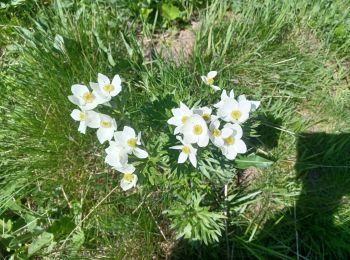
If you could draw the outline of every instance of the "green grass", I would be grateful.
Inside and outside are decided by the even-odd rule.
[[[68,1],[55,1],[30,7],[26,5],[12,6],[0,25],[5,33],[0,36],[1,59],[0,86],[0,211],[3,234],[0,239],[0,256],[26,258],[29,247],[39,241],[43,231],[53,234],[50,253],[45,246],[34,254],[50,258],[82,258],[143,259],[171,257],[175,259],[256,258],[347,258],[350,254],[347,247],[350,230],[349,191],[349,142],[350,118],[349,63],[348,59],[350,38],[347,29],[350,22],[347,1],[287,1],[283,2],[246,0],[242,1],[213,1],[206,6],[187,3],[186,7],[202,25],[196,33],[195,47],[189,59],[179,64],[156,55],[152,62],[144,62],[140,40],[162,30],[162,24],[144,23],[116,1],[91,3],[83,0],[69,6]],[[207,246],[198,242],[176,239],[171,224],[177,222],[162,211],[184,205],[179,199],[192,189],[187,184],[206,195],[203,205],[219,213],[224,206],[222,178],[210,180],[187,167],[175,169],[171,162],[177,156],[168,149],[174,142],[166,121],[170,116],[170,110],[180,101],[192,105],[199,101],[203,104],[214,103],[220,94],[213,94],[200,83],[200,76],[212,69],[219,70],[218,82],[221,87],[234,90],[236,95],[243,94],[254,100],[263,100],[255,119],[261,123],[255,130],[259,136],[246,138],[247,143],[262,156],[274,160],[275,164],[271,168],[254,170],[250,176],[239,171],[227,176],[230,198],[228,227],[223,232],[219,242]],[[119,190],[110,193],[119,184],[118,176],[104,164],[103,146],[98,143],[92,130],[83,136],[77,132],[77,126],[69,116],[74,107],[67,99],[72,84],[93,82],[98,72],[111,76],[118,72],[125,80],[123,97],[116,97],[115,108],[103,108],[116,117],[119,125],[127,124],[143,132],[143,140],[150,155],[150,159],[137,166],[140,170],[140,187],[134,192],[123,193]],[[54,47],[56,35],[62,35],[65,45],[64,51]],[[249,179],[237,186],[236,174]],[[210,174],[224,174],[218,168]],[[172,29],[179,25],[173,22]]]

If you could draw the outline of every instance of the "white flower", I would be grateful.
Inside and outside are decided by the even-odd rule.
[[[135,168],[133,165],[128,164],[118,169],[116,169],[124,174],[123,177],[120,182],[120,186],[123,190],[124,191],[128,190],[136,186],[136,184],[138,179],[137,175],[134,174]]]
[[[188,144],[184,143],[182,139],[180,138],[177,139],[180,140],[182,144],[183,145],[177,145],[169,148],[172,149],[176,149],[181,150],[181,152],[178,158],[178,163],[183,163],[188,159],[189,159],[191,163],[195,168],[197,165],[197,161],[196,157],[197,149],[193,148],[194,147],[190,144]]]
[[[214,107],[219,108],[224,105],[226,101],[230,99],[234,99],[234,94],[233,90],[230,91],[229,96],[227,95],[226,90],[223,90],[221,95],[221,99],[218,103],[214,105]]]
[[[99,114],[93,111],[86,111],[82,110],[74,109],[71,114],[71,117],[75,120],[80,122],[80,124],[78,130],[80,133],[85,134],[86,130],[87,127],[94,128],[99,128],[100,119]]]
[[[71,90],[73,94],[73,95],[67,97],[73,104],[80,106],[82,110],[91,110],[97,107],[97,105],[101,104],[105,102],[106,101],[95,92],[97,91],[90,92],[90,91],[85,85],[75,84],[76,85],[72,85]]]
[[[126,153],[130,154],[134,154],[136,157],[140,158],[144,158],[148,157],[148,153],[145,151],[136,146],[141,144],[141,133],[140,133],[136,136],[135,130],[130,127],[126,126],[124,126],[123,131],[119,131],[114,134],[115,142],[119,145],[124,149]]]
[[[105,142],[106,141],[110,141],[113,137],[114,132],[117,128],[117,124],[115,120],[109,116],[108,115],[100,114],[100,123],[99,128],[97,131],[97,135],[98,139],[101,144]]]
[[[261,103],[260,101],[251,101],[246,99],[245,95],[241,95],[236,99],[239,101],[243,101],[248,100],[246,101],[250,102],[251,106],[250,112],[252,112],[256,111],[259,107]]]
[[[105,150],[107,154],[106,159],[105,157],[105,162],[111,166],[115,169],[123,168],[127,163],[128,161],[128,156],[124,149],[118,145],[116,142],[112,141],[110,141],[110,146],[106,149]]]
[[[211,121],[212,117],[211,112],[212,114],[212,109],[208,107],[200,107],[202,108],[193,109],[193,111],[194,113],[199,115],[202,116],[202,117],[208,124]]]
[[[168,124],[176,126],[174,133],[175,135],[181,132],[182,128],[184,125],[193,114],[193,111],[186,106],[186,105],[181,102],[180,103],[180,108],[178,108],[172,109],[173,117],[170,118],[167,122]]]
[[[217,73],[217,71],[211,71],[206,75],[208,76],[201,76],[202,81],[206,84],[208,85],[216,91],[220,90],[220,88],[218,86],[214,85],[214,78],[216,77]]]
[[[209,126],[210,138],[210,139],[214,145],[220,148],[224,145],[224,139],[227,138],[233,134],[233,130],[232,129],[228,127],[223,127],[220,131],[219,126],[220,128],[220,123],[219,119],[215,119],[217,120],[213,120]]]
[[[224,139],[224,143],[222,147],[221,146],[221,150],[223,154],[227,159],[231,160],[235,159],[238,153],[246,153],[247,149],[245,143],[241,140],[243,133],[241,126],[237,124],[232,124],[229,123],[225,124],[224,128],[228,128],[232,129],[232,134]]]
[[[94,90],[108,101],[113,97],[117,95],[121,92],[122,89],[121,82],[119,75],[115,75],[111,82],[107,76],[106,76],[100,73],[98,73],[98,83],[96,83],[90,82],[90,85],[92,88]]]
[[[246,100],[241,100],[237,102],[235,99],[228,98],[224,103],[218,110],[218,116],[227,122],[238,123],[240,124],[246,121],[249,117],[249,113],[251,108],[251,104],[250,102]]]
[[[209,139],[208,129],[207,125],[205,121],[201,116],[194,114],[188,119],[187,123],[183,126],[182,131],[184,135],[184,142],[192,144],[193,143],[197,143],[199,147],[204,147],[208,145]]]

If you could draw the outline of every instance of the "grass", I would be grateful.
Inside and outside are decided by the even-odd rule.
[[[141,22],[114,1],[91,3],[80,1],[72,5],[65,1],[54,1],[48,4],[38,2],[33,9],[25,4],[9,8],[0,25],[5,33],[1,35],[0,126],[0,212],[2,230],[0,253],[5,257],[27,258],[29,248],[40,248],[32,254],[46,258],[125,258],[129,259],[172,258],[278,258],[347,258],[350,227],[349,192],[346,175],[349,171],[349,140],[350,120],[349,63],[348,59],[350,38],[346,32],[350,19],[346,1],[282,1],[235,1],[213,1],[197,10],[194,2],[188,5],[201,25],[196,34],[195,46],[189,60],[177,64],[156,54],[151,62],[144,62],[141,41],[142,37],[155,37],[150,32],[161,33],[162,24]],[[192,105],[199,101],[203,104],[212,103],[218,99],[200,84],[200,76],[211,69],[218,69],[218,84],[227,89],[234,89],[236,95],[244,93],[253,100],[262,100],[262,106],[257,115],[260,125],[256,130],[259,136],[245,140],[261,155],[274,160],[275,164],[268,169],[238,172],[247,181],[237,186],[236,179],[229,176],[229,225],[219,242],[208,246],[186,240],[176,240],[169,216],[161,213],[179,203],[186,183],[192,179],[194,187],[216,202],[209,206],[222,211],[223,193],[220,179],[211,184],[186,167],[177,171],[173,170],[171,162],[177,156],[167,150],[173,140],[168,136],[171,130],[166,123],[171,109],[180,101]],[[72,84],[93,81],[99,71],[110,76],[118,72],[125,80],[123,98],[117,98],[113,108],[104,108],[117,118],[119,125],[128,124],[142,131],[146,147],[150,154],[150,159],[141,165],[141,186],[133,193],[111,192],[118,184],[118,178],[103,162],[103,149],[91,131],[85,136],[80,135],[69,115],[73,107],[67,100]],[[44,247],[36,246],[44,230],[54,236]],[[64,38],[63,50],[54,45],[58,34]]]

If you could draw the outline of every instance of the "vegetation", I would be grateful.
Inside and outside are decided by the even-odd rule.
[[[350,15],[348,2],[344,0],[298,1],[247,0],[235,1],[121,1],[117,0],[99,1],[30,1],[8,0],[0,4],[0,218],[0,255],[6,259],[27,259],[96,258],[130,259],[172,258],[176,259],[263,258],[347,258],[350,254],[350,196],[350,142],[349,33]],[[261,100],[261,107],[244,126],[245,141],[250,148],[248,155],[233,162],[220,160],[215,151],[203,151],[201,167],[195,169],[188,164],[177,165],[177,151],[168,149],[176,143],[172,128],[167,123],[173,109],[182,101],[190,106],[212,104],[221,96],[202,83],[200,76],[211,70],[218,70],[218,85],[225,90],[234,89],[235,95],[246,94],[250,100]],[[67,99],[72,84],[93,82],[99,72],[111,77],[118,73],[123,79],[123,95],[115,98],[116,107],[103,108],[120,122],[141,131],[150,158],[138,164],[139,186],[125,193],[119,187],[120,176],[103,162],[105,145],[99,144],[93,131],[81,136],[70,114],[74,106]],[[158,40],[167,34],[178,35],[194,30],[193,47],[189,55],[179,52],[177,57],[159,52],[160,45],[169,50],[173,44]],[[190,22],[197,22],[194,29]]]

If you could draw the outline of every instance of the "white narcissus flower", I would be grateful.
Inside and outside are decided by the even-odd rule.
[[[124,126],[123,131],[119,131],[115,133],[114,132],[114,137],[117,144],[121,146],[125,151],[125,152],[129,154],[133,154],[137,157],[140,158],[144,158],[148,157],[148,153],[145,151],[136,146],[141,144],[141,132],[136,136],[135,130],[130,127],[126,126]]]
[[[96,83],[90,82],[90,85],[92,88],[94,90],[108,101],[110,101],[112,97],[116,96],[120,93],[122,89],[121,82],[119,75],[115,75],[112,80],[112,81],[106,76],[100,73],[98,73],[98,83]]]
[[[212,109],[208,107],[200,107],[202,108],[193,109],[194,114],[198,114],[198,115],[202,116],[202,117],[208,124],[211,121],[212,117],[211,112],[212,114]]]
[[[245,153],[247,152],[247,148],[244,142],[241,140],[243,133],[242,129],[240,125],[236,124],[226,123],[228,124],[225,124],[224,128],[228,128],[232,129],[232,134],[224,139],[224,143],[221,149],[222,152],[225,157],[230,160],[234,160],[236,157],[238,153]]]
[[[217,71],[211,71],[206,75],[208,76],[201,76],[202,81],[206,84],[208,85],[216,91],[220,90],[220,88],[218,86],[214,85],[214,78],[216,77],[217,73]]]
[[[251,106],[250,112],[252,112],[256,111],[259,107],[261,103],[260,101],[251,101],[246,99],[245,95],[242,95],[238,96],[237,100],[239,101],[243,101],[248,100],[246,101],[250,102]]]
[[[68,96],[68,98],[73,104],[77,105],[83,110],[91,110],[97,107],[97,105],[104,103],[105,101],[96,91],[90,92],[90,91],[85,85],[75,84],[76,85],[72,85],[71,90],[73,94],[74,95]]]
[[[232,129],[227,127],[223,127],[221,130],[219,129],[220,125],[220,123],[219,119],[216,119],[211,122],[209,126],[210,138],[210,139],[214,145],[220,148],[224,145],[224,139],[227,138],[233,134],[233,130]]]
[[[234,99],[234,93],[232,89],[230,92],[228,97],[226,90],[223,90],[221,94],[221,99],[218,103],[214,105],[214,107],[219,108],[223,106],[227,100],[232,99]]]
[[[182,132],[184,136],[184,142],[192,144],[193,143],[197,143],[199,147],[204,147],[208,145],[209,139],[208,129],[207,125],[205,121],[201,116],[194,114],[188,119],[187,123],[183,126],[182,131]]]
[[[226,100],[222,106],[218,109],[218,116],[222,119],[227,122],[237,123],[240,124],[245,122],[249,117],[249,113],[251,108],[251,104],[249,101],[245,100],[235,101],[237,100],[231,98]]]
[[[99,114],[93,111],[87,111],[76,109],[74,109],[71,114],[71,117],[75,120],[80,122],[80,124],[78,130],[80,133],[85,134],[86,130],[87,127],[94,128],[99,128],[100,119]]]
[[[100,114],[100,123],[99,128],[97,131],[97,137],[99,141],[101,144],[105,142],[106,141],[110,141],[113,137],[114,132],[117,128],[117,124],[115,120],[111,117],[107,115],[103,114]]]
[[[181,107],[172,109],[173,117],[170,118],[167,122],[168,124],[176,126],[174,133],[175,135],[181,132],[183,127],[185,123],[186,124],[189,118],[193,115],[193,111],[186,106],[186,105],[181,102],[180,101],[180,106]]]
[[[191,163],[195,168],[197,165],[197,161],[196,157],[197,149],[196,149],[190,144],[188,144],[184,143],[182,139],[180,138],[177,139],[180,140],[182,144],[183,145],[178,145],[170,147],[170,149],[174,149],[181,150],[181,152],[178,158],[178,163],[183,163],[188,159],[189,159]]]
[[[128,164],[123,167],[117,169],[118,171],[123,173],[124,174],[123,177],[120,182],[120,186],[124,192],[134,187],[136,187],[136,184],[138,179],[137,175],[134,174],[135,168],[133,165],[129,164]]]
[[[116,142],[112,141],[110,141],[110,146],[106,149],[105,150],[107,154],[106,159],[105,157],[105,162],[111,166],[115,169],[123,168],[126,165],[128,161],[128,156],[124,149],[117,144]]]

